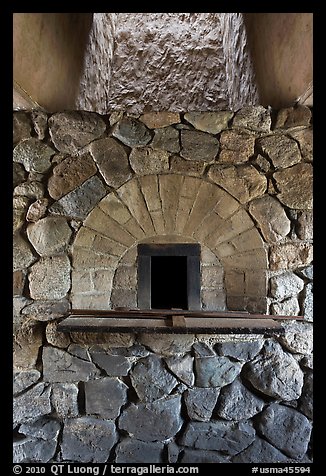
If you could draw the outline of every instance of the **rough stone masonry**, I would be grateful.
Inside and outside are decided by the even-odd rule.
[[[14,393],[14,462],[219,463],[312,462],[312,324],[313,320],[312,221],[312,114],[309,108],[301,106],[276,111],[258,106],[238,110],[203,113],[147,113],[137,116],[114,111],[106,116],[78,110],[49,114],[39,111],[14,113],[13,187]],[[303,322],[284,321],[284,336],[232,335],[191,335],[58,333],[55,326],[73,308],[108,309],[120,306],[137,307],[137,243],[199,242],[201,246],[201,309],[236,309],[283,315],[304,315]]]

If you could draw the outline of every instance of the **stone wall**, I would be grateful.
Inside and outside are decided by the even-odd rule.
[[[87,112],[42,113],[14,113],[13,177],[14,181],[14,257],[14,460],[21,461],[209,462],[254,462],[311,461],[312,391],[312,138],[311,111],[303,106],[274,111],[260,106],[212,113],[149,113],[137,116],[115,112],[104,116]],[[285,335],[267,339],[263,336],[158,335],[58,333],[55,326],[72,308],[109,308],[119,306],[137,307],[137,243],[196,242],[201,244],[201,304],[203,309],[235,309],[285,315],[304,315],[304,322],[284,321]]]

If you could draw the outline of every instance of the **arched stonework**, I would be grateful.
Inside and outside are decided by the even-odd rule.
[[[227,299],[226,309],[246,309],[250,311],[266,312],[266,281],[267,255],[263,241],[250,216],[234,198],[220,187],[202,178],[170,174],[135,177],[102,199],[87,217],[77,235],[73,246],[72,261],[72,308],[110,308],[111,293],[113,288],[117,291],[118,287],[116,283],[119,278],[118,266],[123,264],[123,259],[129,250],[135,254],[135,244],[154,241],[165,242],[197,242],[216,256],[224,270],[224,286]],[[128,289],[128,278],[131,291],[137,280],[135,272],[131,270],[123,289]],[[114,297],[114,306],[127,304]]]

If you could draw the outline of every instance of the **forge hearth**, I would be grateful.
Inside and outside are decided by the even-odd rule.
[[[140,309],[171,309],[198,310],[201,308],[200,301],[200,244],[138,244],[138,305]]]

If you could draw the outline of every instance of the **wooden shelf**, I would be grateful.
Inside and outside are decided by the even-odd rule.
[[[303,316],[276,316],[257,314],[251,314],[241,311],[212,312],[204,311],[164,310],[119,310],[110,311],[104,310],[73,310],[69,317],[62,320],[58,325],[58,331],[65,332],[134,333],[207,334],[264,334],[269,335],[284,334],[284,329],[280,322],[286,319],[302,320]]]

